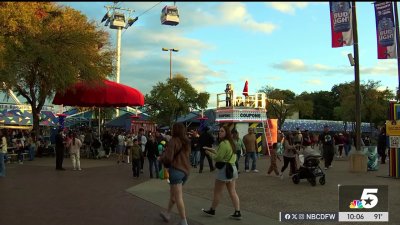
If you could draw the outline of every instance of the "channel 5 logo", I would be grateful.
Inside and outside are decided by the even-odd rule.
[[[370,209],[374,207],[378,204],[378,198],[376,194],[378,193],[378,188],[364,188],[362,193],[360,199],[354,200],[350,202],[349,208],[352,209],[360,209],[364,208],[366,209]]]
[[[339,185],[339,211],[342,212],[356,211],[359,212],[369,212],[373,209],[374,212],[387,212],[388,206],[388,185]]]

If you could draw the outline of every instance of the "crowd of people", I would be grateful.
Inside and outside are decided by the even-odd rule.
[[[283,173],[290,164],[289,176],[295,173],[296,170],[299,166],[299,154],[303,154],[306,151],[312,151],[316,154],[320,154],[322,159],[324,160],[324,169],[327,170],[333,167],[332,163],[335,157],[340,158],[347,157],[355,143],[356,138],[354,134],[346,132],[331,132],[329,126],[325,125],[322,133],[311,133],[307,130],[301,131],[299,127],[294,131],[282,133],[280,130],[278,136],[278,141],[271,151],[271,166],[268,172],[269,175],[273,170],[277,176],[283,178]],[[386,163],[387,149],[385,127],[382,127],[379,135],[377,139],[377,148],[379,156],[381,159],[381,165]],[[372,141],[368,135],[362,135],[361,144],[360,142],[361,147],[371,146]],[[283,155],[283,165],[279,174],[275,168],[277,158],[280,160],[279,155]]]
[[[144,162],[147,157],[150,178],[158,178],[166,168],[169,175],[170,193],[167,210],[159,213],[164,222],[170,222],[172,207],[176,205],[181,219],[179,224],[186,225],[187,221],[182,189],[190,174],[191,168],[199,168],[198,172],[203,174],[205,158],[208,161],[210,172],[216,170],[212,201],[209,208],[203,208],[202,212],[209,216],[215,216],[224,188],[228,191],[234,210],[230,218],[241,219],[240,202],[236,189],[236,180],[239,174],[239,160],[243,155],[245,158],[243,171],[257,173],[258,148],[254,128],[248,127],[248,133],[240,139],[238,131],[227,126],[221,126],[217,135],[213,134],[208,127],[188,131],[182,123],[177,123],[172,126],[171,132],[164,133],[159,130],[152,132],[140,128],[137,133],[129,132],[119,129],[106,129],[100,137],[92,129],[69,130],[59,129],[55,138],[56,170],[65,170],[62,163],[67,152],[72,162],[73,170],[82,170],[80,159],[80,151],[92,151],[94,156],[99,155],[102,150],[104,157],[108,157],[112,153],[116,153],[116,162],[119,166],[124,163],[132,165],[132,178],[138,178],[143,171]],[[289,176],[294,174],[300,165],[296,157],[307,150],[319,152],[324,161],[324,167],[327,171],[331,166],[335,155],[340,158],[348,155],[355,139],[348,133],[335,133],[330,131],[326,125],[323,132],[319,134],[315,134],[297,129],[291,132],[278,132],[278,140],[270,150],[270,166],[267,173],[269,176],[273,171],[277,177],[283,178],[283,174],[289,166]],[[0,156],[3,160],[8,145],[12,142],[16,150],[23,148],[29,149],[30,155],[30,160],[33,160],[38,147],[42,145],[35,136],[25,132],[9,132],[0,131],[1,141]],[[382,159],[381,163],[385,163],[386,139],[385,129],[382,129],[378,139],[378,151]],[[362,145],[370,144],[369,138],[364,138]],[[283,161],[282,167],[278,169],[277,160]],[[2,168],[0,175],[5,177],[5,170]],[[228,167],[232,169],[228,175]]]

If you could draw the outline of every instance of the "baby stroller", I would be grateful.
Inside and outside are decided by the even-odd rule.
[[[307,179],[309,183],[313,186],[315,186],[317,177],[321,177],[319,179],[319,183],[322,185],[326,184],[325,183],[325,175],[323,171],[319,165],[320,161],[319,160],[321,156],[319,155],[309,155],[305,157],[303,165],[301,166],[300,167],[292,177],[292,181],[296,184],[300,183],[300,179]]]

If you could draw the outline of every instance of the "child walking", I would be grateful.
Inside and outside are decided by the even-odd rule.
[[[135,178],[139,178],[141,161],[140,160],[142,152],[141,153],[141,148],[138,143],[138,139],[134,137],[133,141],[133,145],[131,146],[131,150],[130,155],[131,153],[132,167],[133,177]]]
[[[280,162],[281,160],[278,154],[277,153],[277,143],[274,143],[271,150],[270,151],[271,156],[270,154],[271,163],[267,173],[269,176],[273,170],[274,171],[276,176],[279,177],[279,172],[277,166],[276,161],[278,158]]]

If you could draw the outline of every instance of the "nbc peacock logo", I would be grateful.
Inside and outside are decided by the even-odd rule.
[[[376,206],[378,202],[378,198],[375,194],[379,193],[378,192],[378,188],[364,188],[361,196],[360,200],[354,200],[350,202],[349,208],[352,209],[361,209],[365,208],[366,209],[370,209]]]
[[[361,209],[363,208],[363,204],[362,201],[358,200],[353,200],[350,204],[349,208],[352,209]]]

